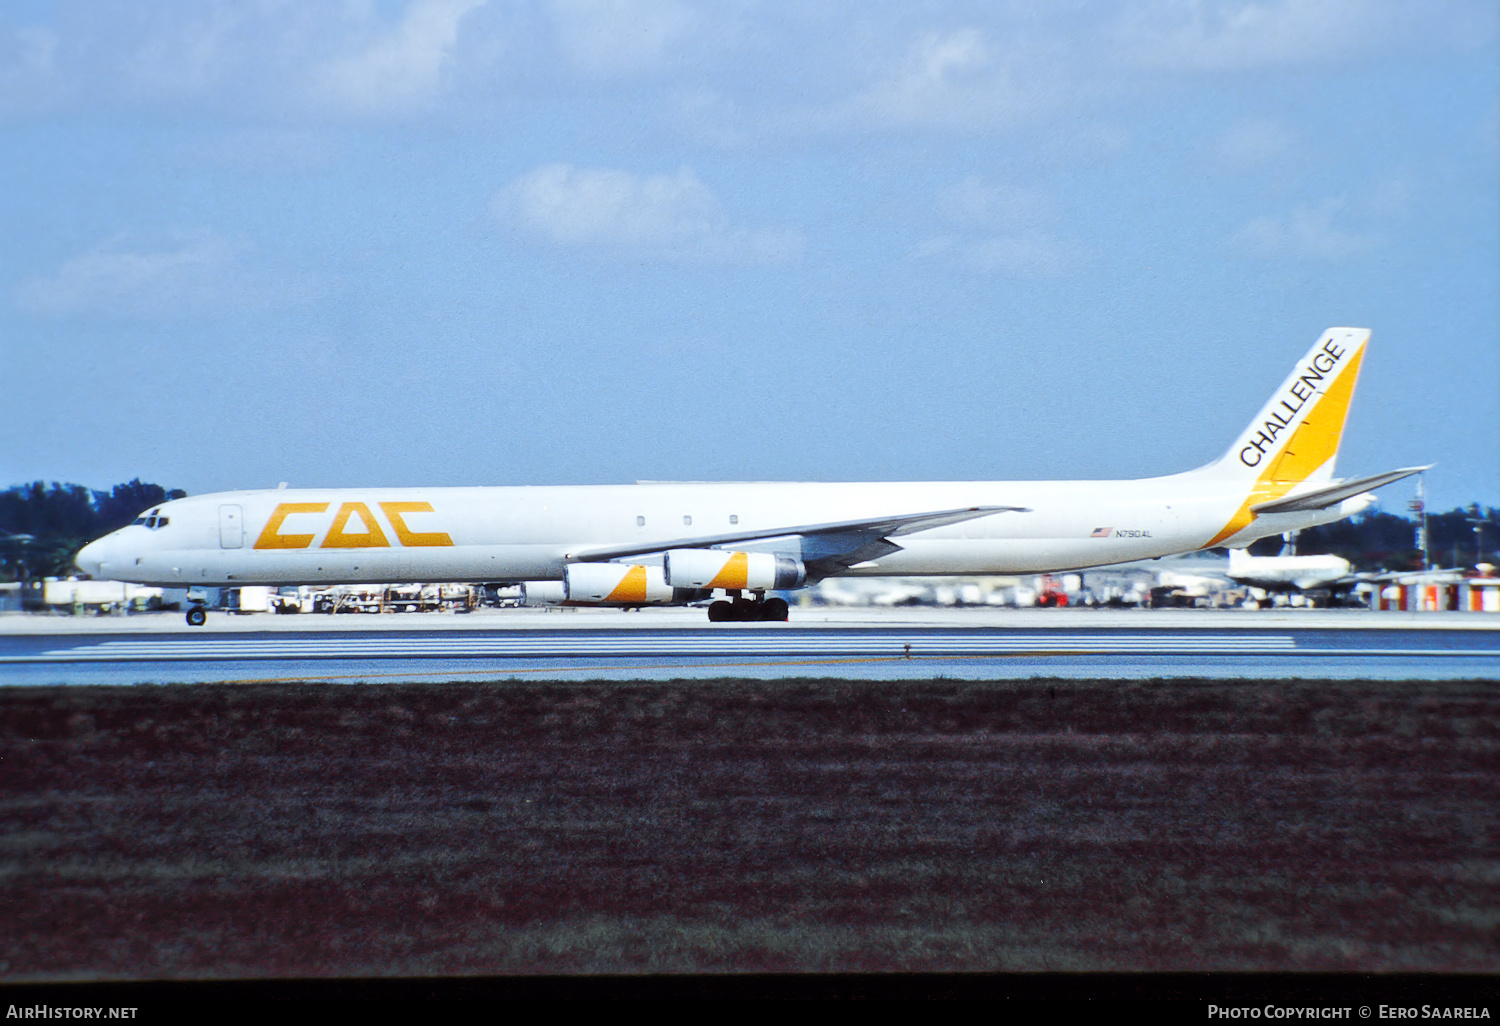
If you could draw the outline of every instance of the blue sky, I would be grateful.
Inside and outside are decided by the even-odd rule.
[[[8,4],[0,14],[0,356],[0,485],[44,477],[101,486],[136,476],[196,492],[259,486],[581,483],[658,479],[979,479],[1142,476],[1188,469],[1217,456],[1326,326],[1374,329],[1339,464],[1346,475],[1429,462],[1432,503],[1500,502],[1500,8],[1488,0],[951,4],[508,3],[449,0],[381,3],[193,2]],[[1409,493],[1395,485],[1384,505],[1399,512]]]

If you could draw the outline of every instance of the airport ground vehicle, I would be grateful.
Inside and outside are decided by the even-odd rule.
[[[85,547],[77,563],[93,575],[152,584],[352,584],[394,581],[527,582],[527,595],[546,593],[567,604],[630,606],[698,602],[723,592],[711,620],[780,618],[767,595],[833,576],[1032,574],[1095,567],[1218,546],[1242,547],[1255,539],[1344,518],[1369,506],[1372,489],[1418,472],[1417,466],[1350,480],[1334,479],[1335,460],[1370,332],[1355,328],[1331,328],[1319,339],[1221,458],[1199,469],[1163,477],[1109,481],[653,483],[619,486],[315,489],[232,492],[178,499],[152,509],[137,522]]]
[[[1041,579],[1041,589],[1036,600],[1036,605],[1042,607],[1067,607],[1069,600],[1066,592],[1051,575],[1044,575]]]

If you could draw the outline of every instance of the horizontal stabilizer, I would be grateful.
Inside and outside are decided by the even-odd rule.
[[[893,537],[945,526],[1004,512],[1029,512],[1027,508],[1004,506],[976,506],[967,508],[809,525],[797,525],[719,535],[660,541],[630,546],[589,549],[567,555],[569,560],[586,562],[605,561],[675,549],[718,547],[759,540],[797,535],[806,536],[845,534],[879,537]]]
[[[1373,476],[1348,480],[1340,483],[1322,487],[1306,492],[1251,506],[1251,511],[1257,515],[1318,510],[1328,508],[1356,495],[1378,488],[1429,469],[1431,465],[1405,468]]]

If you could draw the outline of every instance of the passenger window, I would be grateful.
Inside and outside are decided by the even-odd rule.
[[[691,526],[692,522],[692,517],[689,515],[684,515],[683,522],[685,526]]]
[[[645,527],[645,516],[636,516],[636,523],[638,527]]]
[[[732,525],[737,525],[739,521],[738,515],[732,514],[729,517],[729,523]]]

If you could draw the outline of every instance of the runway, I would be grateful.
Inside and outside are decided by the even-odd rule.
[[[128,621],[101,633],[0,632],[0,683],[12,685],[304,681],[418,681],[515,678],[616,679],[840,677],[858,679],[956,678],[960,679],[1218,677],[1362,679],[1459,679],[1500,677],[1500,631],[1463,625],[1383,626],[1369,618],[1257,621],[1240,618],[1179,620],[1070,617],[1042,627],[1036,619],[970,619],[951,616],[913,621],[868,615],[823,623],[690,626],[682,619],[545,620],[515,619],[465,629],[470,618],[447,617],[441,629],[429,629],[420,620],[381,618],[380,629],[354,629],[369,618],[327,618],[340,629],[316,630],[311,618],[300,618],[294,630],[271,630],[284,618],[260,617],[257,630],[182,632],[157,621],[152,630],[128,631]]]

